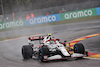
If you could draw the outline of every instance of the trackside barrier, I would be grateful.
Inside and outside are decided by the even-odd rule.
[[[25,26],[25,20],[18,20],[18,21],[6,22],[1,22],[0,25],[0,29],[6,29],[16,27]]]
[[[60,14],[61,20],[73,19],[78,18],[87,17],[92,16],[96,16],[97,15],[96,8],[91,8],[93,9],[89,9],[77,11],[69,12]]]
[[[82,10],[69,12],[59,14],[55,14],[44,16],[31,18],[28,20],[20,20],[9,22],[1,22],[0,25],[0,31],[2,29],[6,29],[16,27],[26,26],[40,24],[54,22],[59,21],[72,19],[81,18],[85,17],[96,16],[100,15],[100,7],[96,7],[98,8],[94,8]]]
[[[100,15],[100,7],[98,7],[97,9],[96,7],[97,15]]]
[[[54,14],[52,15],[44,16],[32,18],[28,20],[25,21],[26,25],[32,25],[45,23],[53,22],[60,21],[60,14]]]

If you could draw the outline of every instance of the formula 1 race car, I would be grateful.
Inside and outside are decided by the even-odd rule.
[[[83,58],[85,55],[85,49],[82,43],[78,43],[74,45],[74,49],[71,49],[70,46],[66,46],[66,41],[63,42],[65,43],[58,42],[61,40],[59,39],[54,39],[52,36],[52,34],[48,34],[48,35],[41,36],[29,37],[28,40],[29,45],[26,45],[22,46],[22,55],[24,59],[27,59],[34,58],[34,57],[39,59],[39,60],[43,62],[43,61],[56,60],[62,59],[77,58]],[[72,51],[73,51],[73,53],[69,53]],[[37,47],[35,47],[36,44]]]

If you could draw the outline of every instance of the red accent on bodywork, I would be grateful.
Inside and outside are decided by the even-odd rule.
[[[56,41],[59,39],[49,39],[51,40],[47,40],[46,42],[50,41],[54,41],[56,45]]]
[[[58,41],[60,41],[60,39],[55,39]]]
[[[46,36],[47,35],[43,36],[37,36],[27,38],[30,40],[40,40],[45,38]]]
[[[47,55],[45,55],[44,54],[44,58],[46,56],[47,58],[45,58],[44,59],[46,62],[48,60],[48,57]]]
[[[42,46],[44,45],[39,45],[39,48]]]

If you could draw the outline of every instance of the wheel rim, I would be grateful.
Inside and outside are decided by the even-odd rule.
[[[39,60],[42,61],[43,61],[43,57],[41,51],[39,51]]]
[[[78,52],[78,48],[75,44],[74,47],[74,52]]]

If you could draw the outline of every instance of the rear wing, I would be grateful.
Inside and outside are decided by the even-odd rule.
[[[39,36],[29,37],[28,39],[32,41],[38,40],[42,40],[48,35],[43,35],[45,36]]]

